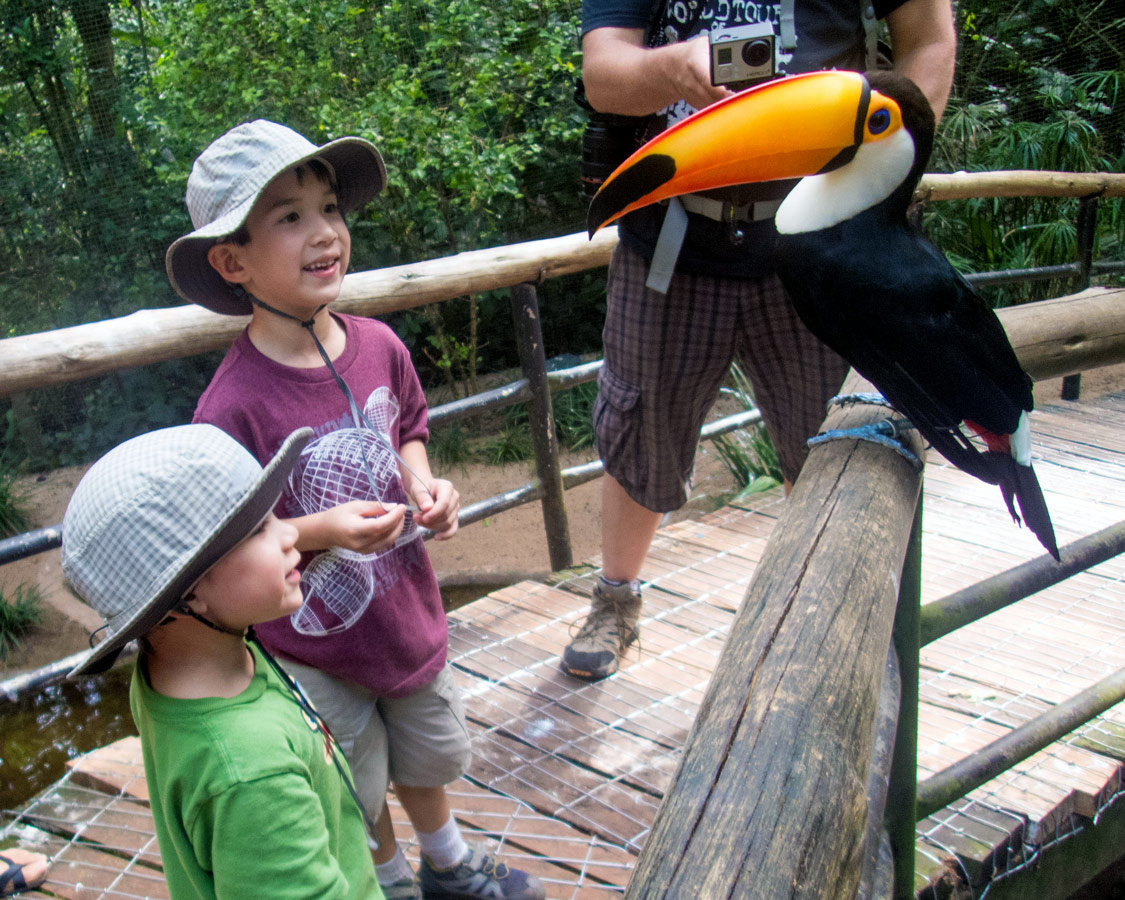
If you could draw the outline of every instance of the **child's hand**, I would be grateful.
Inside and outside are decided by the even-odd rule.
[[[332,545],[365,554],[380,552],[392,547],[402,531],[405,519],[405,506],[401,504],[384,505],[376,501],[354,500],[325,511],[327,522],[333,536]]]
[[[415,522],[431,530],[435,540],[445,540],[451,538],[458,531],[458,513],[460,509],[460,501],[459,494],[450,481],[443,479],[432,479],[427,487],[416,481],[412,486],[412,496],[420,511],[414,514]]]

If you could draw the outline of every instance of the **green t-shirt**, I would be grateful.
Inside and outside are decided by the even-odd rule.
[[[173,900],[193,898],[234,898],[375,900],[383,897],[375,876],[361,814],[329,754],[341,752],[303,711],[255,646],[251,645],[256,672],[248,688],[235,698],[172,699],[154,691],[138,662],[129,691],[132,711],[141,738],[146,779],[169,891]]]

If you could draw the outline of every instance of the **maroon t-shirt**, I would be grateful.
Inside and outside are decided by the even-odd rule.
[[[346,332],[345,350],[333,363],[375,431],[356,427],[348,401],[327,366],[307,369],[281,365],[257,351],[244,330],[229,350],[197,406],[194,421],[217,425],[242,443],[264,466],[294,429],[308,425],[315,435],[304,449],[275,512],[284,519],[310,514],[356,499],[407,502],[397,459],[388,447],[428,438],[426,401],[407,349],[388,326],[375,320],[339,315]],[[302,566],[303,607],[290,617],[256,626],[257,634],[271,651],[368,688],[378,696],[401,698],[434,679],[446,661],[447,625],[437,581],[419,533],[408,513],[404,531],[394,547],[379,554],[361,554],[338,548],[304,556]]]

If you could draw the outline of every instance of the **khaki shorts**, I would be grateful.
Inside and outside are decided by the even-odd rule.
[[[606,317],[603,335],[605,364],[599,374],[599,394],[593,412],[598,451],[606,469],[636,502],[653,511],[665,512],[679,508],[690,496],[690,481],[700,430],[736,356],[753,385],[755,396],[787,479],[795,480],[807,454],[807,439],[816,434],[826,414],[826,402],[837,393],[849,368],[846,362],[807,331],[775,274],[747,281],[676,272],[666,296],[644,288],[648,265],[644,258],[619,243],[610,265]]]
[[[416,787],[437,787],[453,782],[467,771],[472,755],[462,700],[448,663],[432,682],[407,697],[392,699],[376,697],[367,689],[291,660],[280,660],[286,669],[298,682],[324,720],[347,758],[357,791],[371,820],[377,819],[384,804],[389,782]]]

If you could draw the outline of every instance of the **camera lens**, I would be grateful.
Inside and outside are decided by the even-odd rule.
[[[583,133],[581,167],[582,180],[587,194],[592,196],[616,167],[636,149],[639,144],[635,126],[625,126],[613,124],[595,112],[590,118]]]
[[[755,68],[760,68],[770,62],[772,50],[771,42],[764,39],[755,39],[744,44],[741,51],[742,59],[746,65]]]

